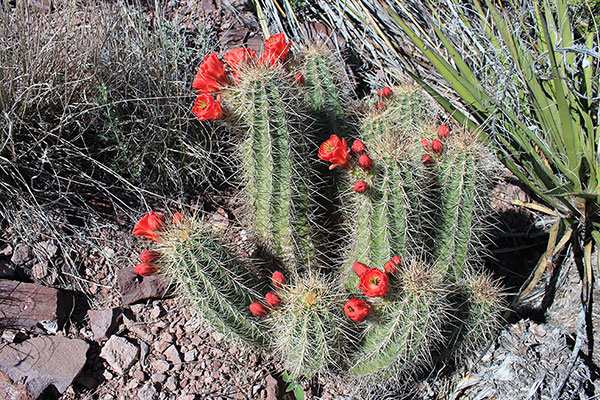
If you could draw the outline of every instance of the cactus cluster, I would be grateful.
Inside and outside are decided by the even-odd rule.
[[[293,56],[282,34],[267,39],[262,56],[241,47],[225,54],[223,63],[214,53],[205,59],[192,86],[200,93],[193,109],[199,120],[223,119],[238,132],[233,148],[249,227],[259,244],[268,250],[280,270],[273,273],[270,291],[262,296],[267,285],[250,272],[249,260],[237,259],[200,220],[178,216],[168,225],[153,212],[136,224],[135,234],[159,242],[157,257],[136,271],[143,274],[159,271],[169,276],[218,330],[278,353],[291,373],[306,376],[328,372],[347,373],[364,382],[396,382],[430,366],[436,357],[450,355],[458,359],[490,338],[499,323],[503,300],[499,286],[481,267],[484,204],[489,185],[486,150],[475,136],[460,128],[441,124],[433,102],[422,90],[409,86],[379,89],[370,99],[351,100],[340,79],[339,68],[328,51],[312,48]]]

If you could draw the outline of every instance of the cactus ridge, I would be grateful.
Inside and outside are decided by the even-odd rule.
[[[249,273],[246,265],[232,254],[231,250],[219,244],[210,231],[210,227],[197,220],[191,219],[184,224],[174,227],[163,235],[161,270],[165,275],[171,278],[178,291],[198,308],[200,316],[209,323],[218,331],[231,338],[239,339],[243,342],[264,345],[266,341],[264,334],[264,326],[251,315],[248,305],[258,297],[260,282]]]
[[[441,335],[448,313],[449,307],[446,300],[447,290],[441,279],[442,275],[433,268],[429,268],[418,262],[410,262],[398,276],[398,283],[390,288],[391,299],[385,299],[376,312],[378,318],[369,322],[361,350],[349,372],[359,376],[364,376],[368,379],[388,379],[414,373],[430,364],[432,351],[443,342]]]
[[[269,336],[273,338],[275,351],[280,354],[285,363],[286,368],[294,375],[303,375],[308,377],[339,366],[345,346],[342,332],[347,324],[346,319],[341,313],[343,297],[334,291],[334,287],[329,279],[317,273],[309,271],[301,277],[297,275],[293,277],[294,281],[277,291],[282,303],[281,307],[274,310],[268,321],[271,326],[271,331]]]

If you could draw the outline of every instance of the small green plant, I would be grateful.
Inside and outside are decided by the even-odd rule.
[[[288,385],[285,392],[293,392],[294,396],[296,400],[305,400],[305,393],[300,384],[296,380],[296,378],[292,375],[288,374],[288,371],[283,371],[282,378]]]

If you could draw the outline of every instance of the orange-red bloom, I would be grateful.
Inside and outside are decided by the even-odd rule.
[[[362,141],[358,140],[354,140],[354,141],[351,148],[352,151],[357,154],[361,154],[366,151],[366,147],[364,143]]]
[[[143,237],[147,239],[157,241],[155,242],[160,242],[160,239],[157,233],[163,229],[163,216],[160,216],[155,213],[151,211],[139,220],[136,224],[133,230],[133,234],[137,236]]]
[[[360,180],[354,184],[354,191],[358,193],[363,193],[366,191],[367,187],[366,181]]]
[[[281,33],[274,35],[265,40],[265,54],[261,57],[261,61],[267,62],[272,65],[279,61],[285,61],[287,58],[291,44],[286,42],[285,36],[283,33]]]
[[[275,271],[272,275],[272,282],[273,286],[277,288],[281,288],[285,283],[286,281],[284,275],[279,271]]]
[[[444,125],[441,125],[438,130],[438,138],[441,140],[445,140],[448,136],[450,131],[448,126]]]
[[[161,253],[157,251],[144,251],[146,252],[142,252],[139,256],[139,259],[144,263],[152,264],[156,262],[156,261],[161,255]]]
[[[239,70],[240,65],[248,63],[252,59],[256,57],[256,53],[252,50],[244,47],[238,47],[240,48],[233,49],[227,52],[224,57],[225,62],[235,71]]]
[[[211,95],[207,94],[201,94],[195,99],[194,104],[192,111],[196,116],[199,121],[209,120],[210,119],[214,120],[222,117],[223,113],[222,108],[220,104],[220,97],[218,96],[216,102]]]
[[[352,298],[345,304],[344,309],[345,315],[351,319],[356,322],[362,322],[368,315],[370,311],[370,304],[360,299]]]
[[[274,293],[270,292],[268,292],[265,296],[265,300],[268,305],[272,308],[273,308],[280,305],[281,303],[281,301],[278,295]]]
[[[215,53],[213,53],[208,55],[200,65],[200,68],[195,77],[192,86],[196,91],[196,93],[215,93],[222,89],[221,88],[227,84],[227,80],[225,72],[225,64],[219,59]]]
[[[353,265],[353,269],[357,276],[361,277],[369,268],[368,266],[362,263],[358,262],[354,262]]]
[[[363,169],[368,170],[372,167],[372,159],[366,154],[362,154],[361,156],[360,154],[359,161],[358,159],[359,164]]]
[[[139,275],[144,276],[149,276],[155,274],[158,270],[155,264],[145,263],[139,263],[141,264],[137,264],[134,268],[134,272]]]
[[[256,302],[252,302],[249,307],[252,314],[260,318],[264,317],[268,314],[268,310],[262,303]]]
[[[331,135],[329,140],[325,141],[320,147],[318,155],[320,159],[334,163],[328,169],[333,169],[337,166],[346,167],[349,161],[349,156],[350,151],[347,147],[346,141],[343,137],[341,140],[335,135]]]
[[[370,297],[375,297],[384,296],[387,292],[389,288],[388,281],[389,280],[388,275],[376,268],[369,268],[363,274],[360,278],[359,285],[359,289],[362,290],[364,295]]]
[[[388,87],[387,86],[382,89],[378,89],[377,92],[378,96],[382,98],[388,98],[392,96],[392,90]]]

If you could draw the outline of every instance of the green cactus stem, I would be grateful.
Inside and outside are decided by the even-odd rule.
[[[197,308],[198,315],[215,329],[232,339],[238,339],[246,343],[257,345],[265,345],[264,326],[249,312],[249,305],[261,296],[258,291],[260,283],[248,270],[247,265],[233,255],[231,250],[219,244],[206,224],[198,220],[191,218],[174,225],[162,235],[160,271],[172,280],[177,291]]]

